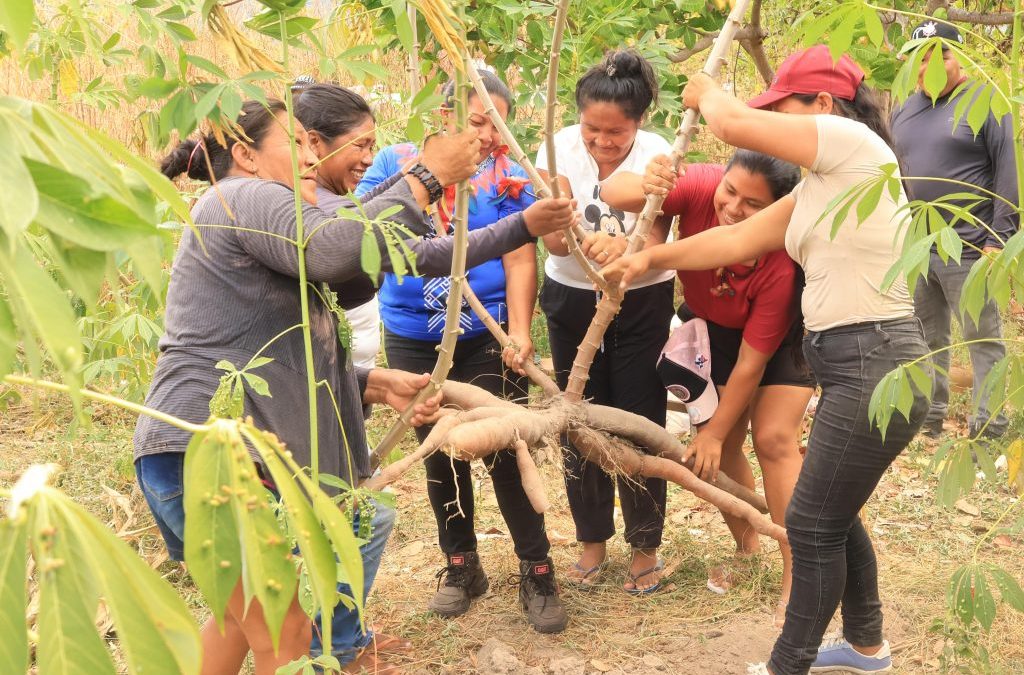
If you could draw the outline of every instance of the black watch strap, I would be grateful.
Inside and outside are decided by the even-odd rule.
[[[408,169],[408,174],[416,178],[428,191],[428,198],[431,203],[440,200],[444,193],[444,189],[437,178],[426,166],[418,162]]]

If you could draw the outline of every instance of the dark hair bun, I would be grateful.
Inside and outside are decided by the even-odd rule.
[[[637,121],[641,120],[658,96],[658,79],[651,64],[632,48],[608,52],[603,60],[589,69],[577,83],[575,98],[577,106],[581,110],[590,102],[607,102],[617,104],[626,116]]]
[[[210,182],[211,179],[204,144],[194,139],[187,139],[179,143],[161,162],[160,169],[162,174],[172,180],[183,174],[194,180]]]
[[[605,64],[609,77],[643,77],[645,61],[637,52],[630,50],[613,51],[605,58]]]

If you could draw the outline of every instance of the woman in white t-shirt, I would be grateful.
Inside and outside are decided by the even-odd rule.
[[[562,190],[576,199],[584,229],[609,235],[613,243],[622,247],[638,216],[610,207],[600,199],[601,183],[620,171],[641,173],[652,157],[671,151],[667,141],[640,128],[646,113],[657,96],[657,82],[652,66],[634,51],[615,51],[585,73],[577,84],[575,95],[581,123],[562,129],[554,137],[557,171]],[[569,581],[589,588],[597,582],[607,559],[606,541],[614,535],[615,482],[625,525],[624,537],[633,549],[625,590],[634,594],[650,593],[661,587],[661,567],[657,557],[664,521],[666,485],[661,479],[613,479],[597,465],[584,461],[568,441],[563,451],[568,499],[583,550],[580,559],[566,575]],[[666,412],[666,393],[656,371],[656,361],[666,340],[673,311],[673,273],[659,270],[634,280],[620,310],[608,329],[591,368],[585,391],[587,399],[640,414],[664,427]],[[594,316],[597,299],[592,284],[569,253],[560,233],[543,237],[549,253],[540,301],[547,318],[550,344],[557,382],[564,389],[576,352]],[[665,241],[668,223],[659,221],[648,241],[651,245]],[[543,146],[538,154],[537,167],[547,179],[547,151]]]
[[[858,514],[888,467],[918,432],[927,410],[926,395],[916,390],[909,415],[894,414],[883,437],[867,412],[873,391],[886,373],[929,352],[904,279],[885,285],[884,277],[899,257],[903,241],[900,206],[906,202],[902,189],[894,195],[885,190],[872,213],[861,221],[851,208],[833,237],[829,203],[855,186],[878,175],[881,165],[896,164],[883,114],[859,67],[846,55],[834,63],[827,47],[818,45],[789,56],[779,69],[769,91],[744,105],[706,76],[693,77],[684,92],[685,105],[699,109],[714,134],[729,144],[767,153],[808,168],[807,177],[788,195],[736,226],[719,227],[675,243],[650,249],[605,267],[606,278],[625,281],[654,269],[706,269],[731,264],[783,248],[803,268],[807,283],[801,299],[807,332],[803,350],[822,389],[806,455],[785,519],[793,560],[793,585],[784,626],[767,664],[752,665],[749,672],[779,675],[840,671],[870,673],[891,670],[890,649],[883,639],[876,557]],[[844,637],[820,646],[823,634],[841,601]]]

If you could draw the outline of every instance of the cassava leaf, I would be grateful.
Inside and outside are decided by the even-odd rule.
[[[0,520],[0,633],[4,636],[0,643],[0,672],[13,673],[25,673],[29,665],[29,650],[26,611],[28,601],[26,572],[27,532],[25,518]]]
[[[187,486],[183,497],[185,516],[185,557],[192,577],[222,629],[227,603],[241,576],[242,562],[237,526],[229,500],[233,488],[230,452],[246,452],[243,445],[234,443],[224,427],[215,423],[210,429],[195,433],[187,448],[184,461],[183,483]]]
[[[75,565],[89,565],[117,631],[120,646],[128,663],[128,673],[139,674],[176,675],[180,673],[197,672],[200,666],[201,650],[199,631],[186,605],[179,595],[133,551],[111,531],[82,508],[63,495],[54,492],[54,510],[60,512],[64,528],[80,557],[75,561]]]

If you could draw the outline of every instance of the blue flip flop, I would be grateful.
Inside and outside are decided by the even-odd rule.
[[[608,564],[607,559],[590,568],[583,568],[577,560],[572,566],[577,572],[581,573],[581,577],[563,577],[563,582],[576,588],[582,590],[591,590],[597,586],[600,580],[601,574]]]
[[[664,568],[664,562],[659,558],[654,566],[646,569],[636,574],[627,573],[628,578],[635,586],[638,582],[638,579],[655,572],[661,572]],[[623,588],[624,591],[630,595],[639,596],[649,595],[658,591],[662,588],[662,581],[660,578],[656,583],[651,586],[642,589],[638,588],[629,589]]]

